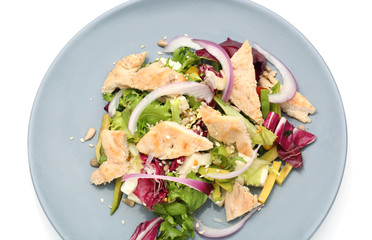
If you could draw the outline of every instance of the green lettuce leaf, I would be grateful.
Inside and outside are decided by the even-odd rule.
[[[192,66],[197,65],[202,63],[202,58],[198,57],[194,52],[189,49],[191,48],[185,47],[181,47],[174,51],[173,54],[172,61],[178,62],[182,65],[180,69],[176,70],[179,72],[185,74],[188,69]]]
[[[256,158],[251,165],[241,176],[244,180],[246,185],[251,186],[258,187],[262,187],[265,183],[267,176],[270,162]]]

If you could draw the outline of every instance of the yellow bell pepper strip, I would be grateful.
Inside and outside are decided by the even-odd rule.
[[[283,182],[286,178],[292,169],[294,167],[288,163],[285,163],[285,164],[281,170],[280,173],[280,175],[276,177],[276,182],[278,185],[282,185]]]
[[[258,201],[263,204],[265,203],[267,199],[270,194],[275,183],[276,177],[277,176],[276,173],[272,172],[271,172],[268,177],[264,186],[259,196]],[[279,171],[281,165],[281,161],[274,161],[272,167],[277,171]]]
[[[110,118],[108,114],[104,114],[102,118],[101,127],[98,138],[97,143],[95,150],[96,156],[97,161],[99,161],[101,157],[101,148],[102,144],[101,137],[101,132],[104,130],[109,129],[110,122]]]
[[[259,158],[263,160],[265,160],[271,162],[278,158],[277,146],[275,144],[272,148],[260,157]]]
[[[118,208],[120,204],[123,193],[121,190],[121,187],[123,183],[121,180],[121,177],[120,177],[116,179],[114,191],[113,203],[112,204],[110,214],[112,215]]]

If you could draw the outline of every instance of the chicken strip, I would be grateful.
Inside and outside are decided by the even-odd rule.
[[[168,67],[165,67],[163,63],[159,61],[151,64],[143,68],[140,68],[144,62],[147,52],[142,52],[144,53],[130,55],[124,58],[117,63],[115,67],[110,73],[107,78],[102,89],[102,93],[111,93],[117,88],[123,89],[128,88],[135,88],[140,90],[151,91],[159,87],[166,85],[170,83],[177,82],[186,81],[185,76]]]
[[[259,204],[258,202],[257,195],[252,195],[247,187],[244,186],[239,183],[235,182],[233,186],[233,188],[232,192],[226,192],[225,199],[225,209],[226,221],[230,221],[250,211]]]
[[[258,124],[262,124],[263,120],[262,113],[260,109],[260,102],[259,97],[256,91],[257,83],[255,76],[255,71],[253,63],[252,48],[247,40],[246,40],[238,51],[232,56],[231,61],[233,67],[234,83],[232,92],[230,98],[231,102],[240,109],[248,116]]]
[[[147,55],[147,51],[142,53],[129,55],[118,61],[114,68],[109,74],[101,90],[103,94],[104,93],[111,93],[117,88],[123,89],[127,87],[126,82],[132,78],[132,75],[136,73],[140,68],[144,62]]]
[[[232,116],[222,116],[221,113],[208,106],[202,106],[199,111],[201,115],[203,121],[207,127],[209,135],[219,141],[223,142],[227,144],[236,144],[237,150],[241,153],[249,157],[252,156],[253,151],[252,148],[252,143],[247,131],[246,127],[244,123],[240,118]]]
[[[107,161],[103,162],[98,169],[93,172],[91,176],[90,180],[92,184],[98,185],[109,182],[117,178],[122,176],[128,172],[130,167],[127,161],[128,157],[128,152],[127,143],[124,131],[116,130],[115,131],[109,130],[104,130],[101,132],[102,146],[107,157]]]
[[[214,146],[208,139],[197,134],[191,130],[175,122],[165,121],[159,123],[155,126],[151,128],[149,132],[138,142],[137,147],[138,151],[149,155],[150,154],[157,158],[162,159],[174,159],[183,156],[189,156],[196,152],[209,150]]]

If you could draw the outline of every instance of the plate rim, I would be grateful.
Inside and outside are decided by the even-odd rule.
[[[35,184],[33,169],[32,167],[36,160],[32,156],[31,139],[34,133],[32,128],[34,124],[35,110],[38,104],[41,92],[45,86],[49,75],[52,71],[58,61],[63,55],[64,53],[74,42],[79,40],[79,36],[85,34],[92,27],[99,23],[107,17],[116,13],[116,12],[136,4],[141,4],[151,0],[129,0],[104,12],[89,22],[75,34],[73,36],[63,47],[59,52],[51,63],[40,83],[33,102],[29,118],[27,138],[28,164],[32,183],[39,203],[49,222],[61,238],[64,238],[61,231],[52,220],[44,206],[41,194],[39,191],[39,187]],[[284,18],[270,9],[250,0],[232,0],[234,2],[258,9],[258,10],[270,15],[275,16],[275,18],[294,30],[299,37],[307,44],[323,64],[332,81],[331,82],[334,87],[337,94],[336,94],[340,102],[342,113],[342,123],[345,127],[344,132],[344,146],[339,146],[343,148],[342,157],[342,167],[339,173],[339,179],[337,179],[337,187],[326,212],[325,210],[322,215],[318,216],[320,220],[314,229],[308,232],[309,234],[309,239],[314,235],[322,224],[332,208],[337,197],[343,180],[348,153],[348,131],[346,115],[344,106],[338,86],[327,64],[316,48],[314,46],[297,28]],[[224,2],[223,0],[219,2]]]

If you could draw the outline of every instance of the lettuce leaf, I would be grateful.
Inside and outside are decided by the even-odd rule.
[[[270,162],[268,161],[263,160],[256,158],[253,162],[251,166],[240,176],[243,177],[243,178],[246,185],[251,186],[258,187],[262,187],[265,183],[267,176]]]
[[[167,203],[159,203],[155,205],[153,211],[157,214],[161,216],[165,221],[161,224],[160,229],[161,232],[158,239],[178,239],[176,240],[188,239],[189,236],[193,237],[194,234],[192,213],[198,209],[204,204],[208,197],[207,195],[189,187],[179,183],[167,181],[168,198]],[[189,178],[201,180],[206,181],[198,177],[193,173],[186,176]],[[168,176],[174,176],[174,173],[169,173]]]
[[[174,51],[173,54],[172,61],[178,62],[182,64],[182,66],[177,71],[181,73],[185,74],[188,69],[192,66],[197,65],[202,63],[202,58],[201,58],[198,56],[192,51],[187,47],[181,47]]]

